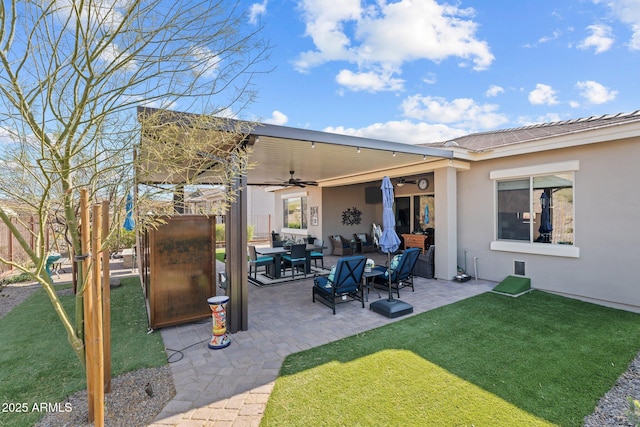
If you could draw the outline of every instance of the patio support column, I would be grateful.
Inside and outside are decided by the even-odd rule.
[[[226,260],[227,286],[227,295],[229,299],[227,306],[227,328],[230,333],[248,330],[248,292],[247,241],[247,198],[246,191],[241,189],[246,176],[233,181],[230,188],[236,193],[236,197],[227,210],[225,220]]]
[[[437,227],[435,231],[435,274],[438,279],[452,280],[457,273],[457,180],[456,169],[452,166],[443,168],[434,170],[435,192],[435,216],[437,223]]]

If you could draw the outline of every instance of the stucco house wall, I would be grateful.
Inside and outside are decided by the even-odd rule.
[[[340,234],[345,238],[351,240],[354,233],[366,233],[371,234],[372,224],[381,222],[382,212],[382,204],[367,204],[365,201],[365,188],[373,184],[360,184],[341,187],[323,188],[322,201],[322,213],[321,217],[322,227],[322,238],[328,248],[325,252],[330,253],[332,249],[328,236]],[[354,207],[362,212],[361,219],[361,223],[356,225],[346,225],[342,224],[342,213],[346,210]]]
[[[499,281],[514,273],[514,260],[525,261],[525,276],[531,278],[532,287],[602,304],[640,312],[640,293],[637,288],[637,266],[640,259],[638,245],[640,238],[637,223],[640,206],[637,183],[640,179],[640,168],[636,165],[640,155],[640,137],[530,154],[473,162],[469,171],[458,171],[458,263],[463,266],[465,248],[467,252],[467,271],[473,274],[473,259],[477,256],[478,276],[485,279]],[[495,237],[495,219],[496,193],[494,181],[490,179],[491,171],[563,162],[579,161],[579,170],[575,171],[574,193],[575,227],[574,242],[579,251],[579,257],[563,257],[491,250],[490,246]]]

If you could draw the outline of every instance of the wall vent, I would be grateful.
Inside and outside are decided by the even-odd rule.
[[[521,261],[515,260],[514,263],[514,274],[517,275],[521,276],[525,276],[525,261]]]

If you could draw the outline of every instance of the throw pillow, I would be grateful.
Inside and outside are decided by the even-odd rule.
[[[385,277],[388,277],[388,272],[389,270],[396,271],[400,263],[402,256],[402,254],[398,254],[393,257],[389,266],[389,268],[385,273]]]
[[[334,279],[336,268],[335,264],[334,266],[332,266],[329,274],[327,278],[327,282],[325,286],[327,288],[331,288]]]

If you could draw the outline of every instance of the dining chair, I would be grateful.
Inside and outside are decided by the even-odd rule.
[[[324,260],[323,249],[319,249],[319,250],[310,252],[310,259],[314,261],[314,265],[317,269],[317,261],[320,260],[321,262],[321,267],[324,268]],[[322,240],[320,239],[315,239],[314,243],[316,246],[323,247],[324,245]]]
[[[252,270],[254,274],[254,279],[258,279],[257,278],[258,267],[265,266],[265,273],[267,270],[267,266],[271,265],[271,264],[275,265],[275,258],[268,256],[257,256],[256,248],[253,244],[248,246],[249,250],[250,263],[249,266],[249,275],[251,276]],[[255,267],[255,270],[252,268]]]
[[[306,244],[295,244],[291,246],[291,252],[282,256],[283,263],[282,266],[285,275],[287,267],[291,267],[292,271],[292,277],[295,277],[295,273],[298,266],[302,265],[302,274],[305,275],[306,273]]]

